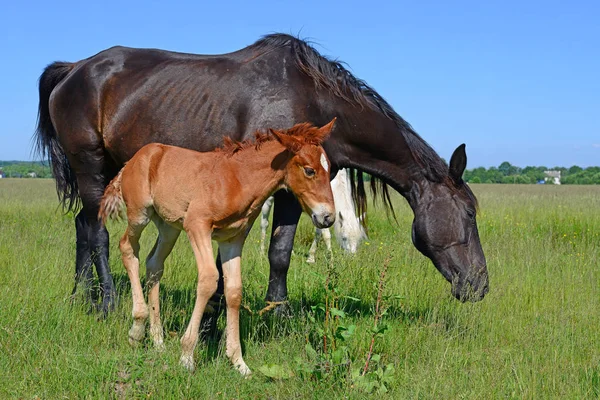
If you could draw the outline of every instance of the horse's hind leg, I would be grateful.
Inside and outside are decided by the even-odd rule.
[[[123,263],[127,271],[131,285],[133,304],[132,314],[134,321],[132,327],[129,332],[129,340],[130,344],[134,345],[141,341],[144,335],[145,329],[145,322],[148,316],[148,308],[145,301],[139,274],[139,239],[143,230],[150,220],[142,214],[138,218],[133,214],[132,209],[128,209],[128,227],[120,242],[120,249]]]
[[[78,186],[83,208],[81,212],[87,223],[87,244],[91,258],[96,267],[99,280],[102,297],[101,309],[105,315],[114,308],[116,301],[116,292],[108,261],[109,255],[109,235],[103,223],[98,218],[99,204],[109,177],[105,176],[104,154],[101,149],[96,151],[81,152],[76,159],[70,161],[77,175]],[[82,251],[82,258],[87,255],[86,251]]]
[[[165,260],[171,252],[181,231],[169,225],[157,216],[152,219],[159,232],[158,237],[154,246],[147,258],[146,265],[146,272],[148,292],[148,303],[150,315],[150,334],[157,349],[164,348],[163,339],[164,341],[163,329],[160,317],[159,286],[160,280],[163,274]]]
[[[72,293],[72,298],[74,298],[78,289],[84,291],[84,296],[91,305],[95,302],[95,294],[92,290],[93,273],[92,272],[92,257],[89,244],[89,227],[85,213],[81,210],[75,219],[76,233],[76,263],[75,284]]]

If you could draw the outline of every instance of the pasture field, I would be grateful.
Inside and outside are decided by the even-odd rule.
[[[263,307],[269,271],[267,257],[259,252],[259,227],[256,223],[245,247],[243,259],[244,295],[241,323],[244,358],[254,374],[245,381],[226,359],[221,338],[225,316],[218,320],[217,330],[205,334],[196,351],[197,371],[191,374],[179,366],[180,339],[193,308],[196,269],[188,240],[183,234],[168,261],[161,286],[162,314],[166,332],[166,351],[156,352],[149,341],[140,348],[130,348],[126,336],[132,321],[129,284],[116,246],[125,224],[111,223],[111,267],[120,290],[121,301],[113,314],[103,321],[80,300],[70,301],[74,270],[75,240],[73,216],[60,213],[52,180],[1,180],[0,188],[0,398],[45,399],[74,398],[308,398],[323,399],[367,397],[369,392],[392,398],[505,398],[532,399],[600,397],[600,186],[496,185],[471,185],[480,202],[478,222],[490,275],[490,292],[482,302],[462,304],[452,298],[449,285],[428,260],[416,251],[410,241],[411,212],[403,198],[394,195],[398,224],[389,221],[381,207],[369,209],[369,238],[355,257],[344,256],[337,246],[331,264],[324,251],[319,251],[316,265],[304,262],[312,237],[312,226],[303,215],[288,278],[290,318],[255,314]],[[367,376],[357,379],[356,372],[363,369],[373,336],[374,319],[382,311]],[[151,248],[156,233],[153,227],[146,230],[142,244],[142,260]],[[378,314],[376,310],[380,277],[383,267],[387,267]]]

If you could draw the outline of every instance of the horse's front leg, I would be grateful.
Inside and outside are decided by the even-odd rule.
[[[239,370],[242,375],[250,375],[251,371],[243,360],[239,329],[239,312],[242,299],[241,255],[245,235],[241,235],[230,242],[223,242],[219,244],[219,252],[221,256],[224,280],[224,287],[227,309],[226,344],[226,353],[235,367]]]
[[[293,194],[289,192],[281,190],[275,194],[275,204],[273,214],[272,230],[269,251],[270,273],[268,289],[266,296],[266,301],[272,304],[277,303],[281,303],[287,299],[287,275],[298,221],[302,212],[300,205]],[[278,307],[278,312],[284,311]]]

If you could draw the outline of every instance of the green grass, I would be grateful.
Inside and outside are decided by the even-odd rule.
[[[375,352],[381,356],[381,364],[393,364],[395,371],[387,396],[391,398],[597,398],[600,394],[600,186],[471,185],[480,200],[479,227],[490,275],[490,292],[482,303],[462,304],[451,298],[450,287],[427,259],[420,255],[409,242],[412,214],[402,198],[394,196],[399,224],[390,223],[380,208],[370,213],[370,237],[355,257],[346,257],[336,248],[334,263],[341,306],[347,313],[347,323],[356,324],[356,333],[347,341],[352,369],[363,365],[370,344],[379,275],[386,256],[391,256],[384,288],[387,332],[375,340]],[[193,305],[196,270],[188,240],[183,234],[167,263],[161,289],[167,351],[158,354],[149,343],[135,350],[128,345],[127,332],[131,323],[131,300],[127,276],[122,266],[116,245],[124,224],[111,224],[111,266],[122,294],[118,309],[106,320],[100,320],[82,303],[69,301],[74,275],[75,231],[72,215],[63,215],[58,208],[52,180],[0,180],[0,398],[310,398],[362,398],[366,396],[344,372],[317,379],[294,372],[295,360],[309,361],[304,345],[316,330],[310,319],[310,306],[325,302],[326,293],[322,278],[326,273],[326,256],[321,250],[315,265],[304,263],[313,230],[305,216],[301,221],[288,278],[290,305],[295,315],[291,318],[260,317],[242,310],[242,338],[245,360],[255,375],[246,381],[229,365],[218,334],[208,336],[196,349],[197,371],[191,375],[177,364],[180,353],[179,339],[189,319]],[[253,311],[263,307],[268,275],[268,259],[258,251],[258,236],[256,226],[247,242],[243,257],[244,303]],[[287,380],[272,380],[259,373],[260,366],[273,363],[295,373]],[[149,228],[142,243],[143,259],[150,249],[156,230]],[[225,317],[221,317],[219,327],[222,332]]]

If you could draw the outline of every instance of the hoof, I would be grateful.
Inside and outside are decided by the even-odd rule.
[[[188,356],[182,355],[180,359],[180,365],[181,365],[189,371],[192,372],[195,370],[195,366],[193,358],[193,356]]]
[[[248,378],[250,377],[252,373],[248,366],[244,363],[243,363],[240,365],[236,366],[236,367],[243,377]]]
[[[293,317],[293,313],[292,309],[287,301],[284,301],[276,307],[274,311],[275,315],[279,318],[291,318]]]
[[[102,314],[106,317],[109,313],[115,310],[117,303],[117,297],[116,293],[112,293],[114,294],[108,294],[103,297],[102,305],[100,306],[100,310]]]
[[[157,325],[155,326],[151,326],[150,329],[150,335],[152,339],[154,346],[155,349],[159,351],[163,351],[165,347],[164,344],[164,340],[163,329],[161,325]]]
[[[309,263],[315,263],[315,258],[311,256],[307,258],[306,262]]]
[[[130,346],[131,345],[135,347],[135,346],[139,345],[144,337],[145,331],[145,327],[143,324],[141,325],[134,324],[128,333]]]
[[[155,341],[154,343],[154,347],[155,351],[160,352],[164,352],[166,347],[165,346],[163,341],[162,340],[160,341]]]

